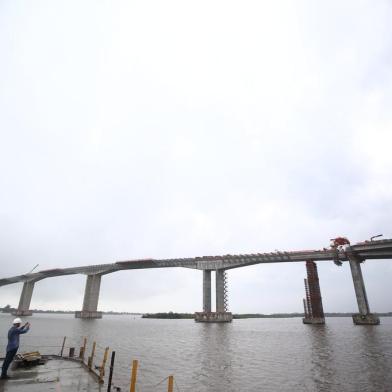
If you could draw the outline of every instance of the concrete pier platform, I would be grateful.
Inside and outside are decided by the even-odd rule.
[[[0,380],[0,392],[22,392],[26,391],[33,392],[59,391],[64,392],[77,392],[82,391],[87,392],[106,391],[107,386],[99,384],[97,378],[91,373],[78,361],[54,358],[49,360],[43,365],[39,365],[25,369],[19,368],[8,372],[10,379],[6,380]]]
[[[371,313],[365,315],[361,314],[355,314],[352,316],[354,324],[357,325],[378,325],[380,324],[380,320],[379,317]]]
[[[325,323],[325,318],[315,317],[317,318],[308,318],[306,317],[302,319],[302,320],[304,324],[322,325],[326,324]]]
[[[31,316],[32,316],[33,312],[30,310],[14,310],[16,311],[12,312],[12,315],[20,317]]]
[[[195,321],[198,322],[221,323],[222,322],[231,322],[233,318],[233,316],[231,312],[196,312],[195,315]]]
[[[75,318],[92,319],[101,319],[102,317],[102,312],[98,311],[85,311],[81,310],[83,311],[76,311],[75,314]]]

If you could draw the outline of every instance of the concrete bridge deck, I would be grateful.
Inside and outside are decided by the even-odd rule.
[[[59,268],[47,270],[0,279],[0,286],[21,282],[32,281],[36,282],[42,279],[59,276],[79,274],[92,275],[97,274],[102,275],[123,270],[179,267],[203,270],[230,269],[258,264],[269,263],[300,262],[304,262],[309,260],[318,261],[325,261],[338,259],[343,262],[348,261],[347,252],[327,248],[321,250],[281,251],[265,253],[249,254],[210,256],[187,258],[157,259],[138,259],[126,261],[120,261],[108,264],[91,265],[67,268]],[[385,240],[361,242],[347,248],[361,260],[372,259],[392,259],[392,239]]]
[[[370,311],[360,264],[367,259],[392,259],[392,239],[385,240],[367,241],[343,247],[325,248],[321,250],[280,251],[267,253],[209,256],[186,258],[156,259],[141,259],[115,262],[109,264],[91,265],[69,268],[59,268],[47,270],[0,279],[0,286],[23,282],[23,289],[16,314],[21,316],[32,315],[29,309],[35,283],[43,279],[59,276],[78,274],[87,275],[82,311],[75,313],[76,317],[85,318],[102,318],[101,312],[97,311],[101,280],[102,276],[111,273],[125,270],[179,267],[203,270],[203,313],[211,314],[211,272],[214,271],[216,275],[216,314],[225,321],[228,319],[225,314],[227,310],[227,281],[226,270],[258,264],[271,263],[312,262],[333,260],[338,265],[343,262],[349,262],[359,310],[359,315],[363,323],[372,323],[374,318]],[[216,315],[210,315],[214,321]]]

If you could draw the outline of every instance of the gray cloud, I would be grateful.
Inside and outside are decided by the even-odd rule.
[[[177,1],[149,4],[44,1],[33,6],[18,0],[0,5],[0,137],[0,261],[4,277],[27,272],[38,262],[43,269],[137,258],[187,256],[326,247],[333,236],[346,235],[355,242],[379,233],[391,238],[391,112],[392,93],[391,62],[391,7],[388,1],[315,4],[309,2],[272,4],[223,2],[200,2],[196,5]],[[176,269],[117,273],[103,278],[100,308],[139,311],[176,310],[191,311],[201,309],[201,272]],[[254,266],[230,272],[230,303],[233,311],[265,312],[301,310],[303,265]],[[32,307],[80,308],[85,277],[47,279],[37,284]],[[337,268],[333,263],[320,263],[321,286],[327,311],[354,311],[355,301],[348,267]],[[364,268],[371,306],[378,311],[389,310],[391,268],[388,262],[369,261]],[[20,286],[1,288],[3,301],[17,305]]]

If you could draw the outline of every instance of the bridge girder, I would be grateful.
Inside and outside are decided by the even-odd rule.
[[[107,264],[92,265],[68,268],[59,268],[47,270],[0,279],[0,286],[12,284],[20,282],[30,282],[34,283],[40,280],[52,277],[78,274],[91,275],[103,275],[123,270],[179,267],[205,270],[232,269],[251,265],[269,263],[302,262],[309,260],[320,261],[324,261],[335,260],[337,255],[340,261],[348,261],[347,252],[351,254],[355,254],[357,258],[361,260],[370,259],[392,259],[392,238],[387,240],[369,241],[353,245],[344,250],[338,251],[334,249],[312,250],[288,252],[275,251],[277,252],[252,254],[213,256],[206,256],[190,258],[156,259],[142,259],[123,261]]]

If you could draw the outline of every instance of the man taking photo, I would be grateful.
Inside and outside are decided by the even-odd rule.
[[[20,334],[23,334],[29,331],[30,325],[28,322],[21,327],[22,320],[19,318],[14,318],[13,325],[8,332],[8,342],[6,350],[6,356],[3,363],[2,368],[1,379],[8,379],[7,371],[12,361],[18,350],[19,346],[19,338]]]

